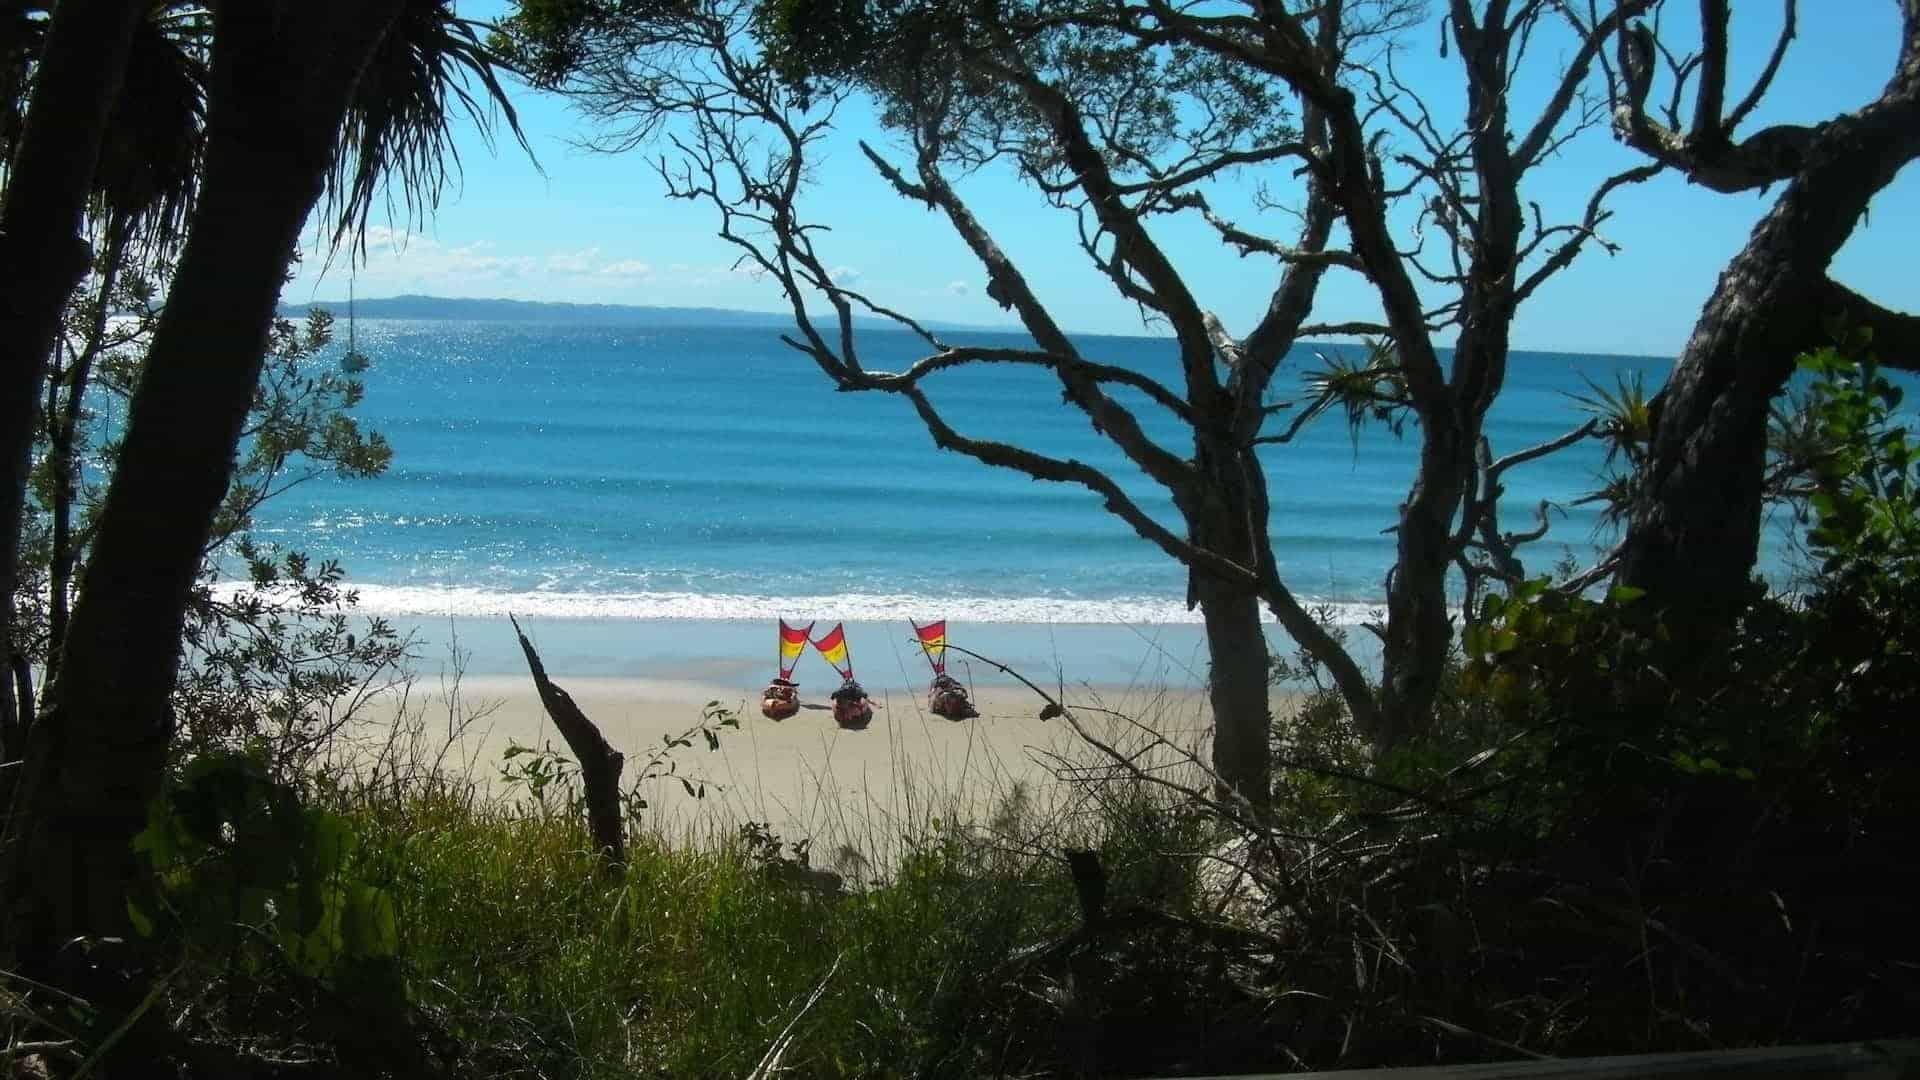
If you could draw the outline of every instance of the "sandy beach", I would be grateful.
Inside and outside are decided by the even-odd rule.
[[[765,677],[747,657],[711,655],[735,644],[727,637],[703,641],[700,626],[647,626],[627,631],[677,641],[675,668],[721,678],[686,679],[589,673],[607,668],[601,653],[621,648],[580,626],[544,624],[537,634],[548,671],[626,757],[629,782],[661,751],[661,777],[643,785],[648,826],[680,840],[732,835],[745,822],[764,822],[787,839],[809,837],[828,863],[884,858],[903,833],[923,834],[933,821],[982,823],[1011,803],[1048,815],[1074,815],[1097,795],[1089,781],[1108,772],[1100,755],[1060,719],[1039,720],[1045,699],[1004,677],[973,686],[979,718],[955,723],[925,711],[925,669],[862,677],[876,705],[874,722],[861,732],[836,727],[826,706],[832,673],[803,671],[801,713],[783,722],[769,721],[758,712],[758,691]],[[504,619],[459,626],[461,642],[484,641],[457,676],[426,661],[408,695],[376,699],[364,714],[363,737],[379,738],[402,712],[418,725],[421,747],[448,768],[469,775],[498,797],[526,797],[525,787],[502,780],[503,755],[514,745],[566,749],[525,670],[502,670],[513,655],[497,646]],[[1064,675],[1073,658],[1074,628],[1052,628],[1049,639],[1067,644],[1048,691],[1074,705],[1083,725],[1114,745],[1137,749],[1150,738],[1128,718],[1146,721],[1170,742],[1203,753],[1209,722],[1203,693],[1192,685],[1071,683]],[[715,703],[738,718],[738,727],[721,728],[716,751],[696,735],[691,746],[666,749],[664,741],[695,728]],[[688,796],[680,777],[693,784],[699,797]]]

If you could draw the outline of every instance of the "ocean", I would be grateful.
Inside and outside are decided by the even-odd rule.
[[[1188,624],[1183,571],[1075,486],[1039,482],[937,448],[906,400],[880,393],[842,393],[770,329],[648,328],[485,322],[359,320],[353,334],[370,361],[360,419],[393,443],[392,469],[375,480],[312,479],[274,500],[259,515],[259,539],[342,561],[368,612],[426,619],[515,613],[540,618],[743,620],[947,618],[965,623]],[[1291,444],[1266,448],[1276,557],[1293,588],[1356,622],[1380,600],[1394,545],[1388,532],[1414,469],[1417,431],[1398,437],[1376,424],[1351,432],[1340,415],[1326,415]],[[928,383],[934,402],[958,430],[1110,469],[1150,512],[1178,526],[1170,502],[1068,405],[1046,372],[1000,365],[937,374]],[[1651,358],[1516,352],[1487,429],[1496,455],[1541,442],[1584,421],[1573,396],[1635,374],[1657,388],[1669,363]],[[1556,502],[1550,538],[1530,548],[1530,569],[1544,571],[1565,555],[1588,562],[1608,539],[1593,508],[1567,505],[1593,488],[1604,461],[1598,445],[1585,444],[1508,474],[1506,525],[1527,526],[1542,499]],[[1177,380],[1171,343],[1152,338],[1084,337],[1086,355]],[[872,330],[859,339],[868,368],[900,368],[920,354],[906,333]],[[1170,414],[1129,395],[1147,431],[1181,454],[1191,451]],[[1304,346],[1289,357],[1275,399],[1294,393],[1316,350]],[[968,334],[967,342],[1022,345],[1017,335]]]

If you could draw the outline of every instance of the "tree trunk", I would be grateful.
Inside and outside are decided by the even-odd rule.
[[[139,0],[63,0],[54,12],[0,211],[0,378],[0,453],[5,453],[5,482],[0,488],[0,663],[11,663],[11,631],[36,412],[48,360],[67,301],[85,271],[90,254],[79,229],[112,104],[118,91],[136,24],[152,4]],[[21,751],[21,730],[30,719],[19,712],[9,680],[0,682],[0,760],[13,760]]]
[[[579,764],[591,832],[608,869],[616,873],[625,866],[625,827],[619,788],[625,757],[614,749],[566,691],[550,680],[532,643],[509,616],[543,704]]]
[[[1920,151],[1920,50],[1909,43],[1902,72],[1879,102],[1829,125],[1807,156],[1807,162],[1723,274],[1660,398],[1656,428],[1625,538],[1619,580],[1649,592],[1649,610],[1663,614],[1679,657],[1697,656],[1723,639],[1746,602],[1758,550],[1769,402],[1785,387],[1799,353],[1827,342],[1824,322],[1837,295],[1827,277],[1827,267],[1877,193]]]
[[[1262,813],[1271,803],[1271,728],[1269,652],[1260,619],[1261,599],[1258,589],[1227,582],[1194,570],[1189,579],[1190,601],[1200,607],[1210,649],[1209,696],[1214,725],[1212,760],[1218,781]],[[1264,514],[1254,517],[1255,510],[1264,510],[1264,479],[1252,451],[1228,451],[1202,437],[1196,444],[1196,460],[1205,476],[1203,505],[1184,507],[1196,546],[1221,553],[1248,567],[1260,567],[1272,557],[1264,542]]]
[[[1209,699],[1214,721],[1213,768],[1222,783],[1262,812],[1271,803],[1271,732],[1269,655],[1260,617],[1260,599],[1256,593],[1202,578],[1195,584],[1207,636],[1210,658]]]
[[[308,20],[273,5],[223,5],[219,10],[210,85],[204,179],[183,253],[130,407],[124,446],[100,516],[69,627],[61,679],[49,690],[46,715],[33,731],[6,854],[12,942],[20,950],[52,950],[76,935],[121,933],[126,923],[124,888],[132,869],[130,844],[162,782],[171,732],[171,706],[185,611],[216,512],[231,477],[235,450],[255,388],[280,287],[299,232],[320,193],[354,81],[399,7],[385,1],[386,18],[337,9]]]
[[[1398,521],[1396,562],[1389,574],[1386,630],[1383,643],[1381,703],[1375,729],[1368,733],[1376,752],[1390,749],[1425,726],[1431,715],[1444,671],[1452,630],[1444,588],[1453,553],[1453,520],[1465,494],[1472,467],[1471,442],[1462,438],[1452,416],[1422,417],[1423,444],[1418,476]]]

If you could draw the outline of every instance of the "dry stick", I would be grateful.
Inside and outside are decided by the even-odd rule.
[[[1100,752],[1129,774],[1142,781],[1168,789],[1192,801],[1238,829],[1252,842],[1271,847],[1279,834],[1266,823],[1231,789],[1224,789],[1220,797],[1211,797],[1195,788],[1177,782],[1144,769],[1117,748],[1088,731],[1070,709],[1010,666],[949,642],[948,648],[979,660],[1018,680],[1049,703],[1039,716],[1043,720],[1058,716],[1064,719],[1080,739]],[[1186,755],[1190,761],[1199,762],[1191,755]],[[1218,776],[1206,770],[1217,782]]]
[[[541,701],[580,765],[590,827],[597,847],[606,859],[609,872],[618,872],[624,865],[624,829],[619,786],[625,757],[613,748],[566,691],[551,681],[532,643],[510,613],[509,617],[530,667]]]
[[[956,651],[980,661],[1021,682],[1045,700],[1048,704],[1048,708],[1042,710],[1040,719],[1044,720],[1068,715],[1066,707],[1053,696],[1010,666],[949,642],[946,646],[949,650]]]
[[[767,1080],[783,1070],[782,1061],[793,1040],[796,1027],[819,1001],[844,958],[844,952],[836,957],[829,969],[814,988],[806,1001],[788,1022],[762,1059],[749,1075],[749,1080]]]
[[[1105,753],[1121,767],[1141,774],[1143,778],[1200,799],[1203,804],[1223,809],[1217,801],[1200,795],[1192,789],[1155,777],[1147,777],[1130,757],[1109,746],[1086,731],[1065,705],[1009,666],[949,642],[948,648],[979,660],[1020,681],[1049,703],[1040,715],[1043,720],[1058,716],[1065,718],[1081,738]],[[1282,768],[1312,773],[1378,789],[1442,810],[1474,816],[1470,809],[1464,809],[1456,802],[1379,778],[1288,756],[1279,756],[1274,759]],[[1083,706],[1079,708],[1114,716],[1141,730],[1182,755],[1190,763],[1198,766],[1218,783],[1219,777],[1195,756],[1175,746],[1162,735],[1138,720],[1111,709]],[[1241,820],[1235,815],[1229,815],[1235,821]],[[1256,831],[1267,832],[1272,830],[1263,828]]]

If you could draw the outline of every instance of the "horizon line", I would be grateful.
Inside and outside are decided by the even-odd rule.
[[[712,305],[684,304],[648,304],[571,300],[538,300],[508,297],[478,297],[444,296],[421,293],[402,293],[386,296],[331,300],[280,301],[280,308],[324,308],[331,311],[350,310],[355,304],[397,301],[422,301],[485,304],[508,304],[555,308],[600,308],[639,311],[709,311],[762,317],[775,320],[791,320],[791,312]],[[1576,347],[1558,344],[1547,346],[1514,346],[1511,351],[1551,355],[1616,357],[1676,361],[1678,352],[1640,353],[1613,347],[1592,346]],[[1015,323],[985,324],[943,319],[916,320],[923,325],[991,333],[1028,334],[1026,328]],[[1150,333],[1143,327],[1140,333],[1074,329],[1066,331],[1072,336],[1173,340],[1172,333]],[[912,333],[911,329],[877,314],[856,314],[856,320],[882,324],[866,328]],[[1347,339],[1307,339],[1296,341],[1295,345],[1347,345],[1359,342],[1360,334]],[[1452,351],[1452,345],[1436,347]]]

